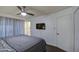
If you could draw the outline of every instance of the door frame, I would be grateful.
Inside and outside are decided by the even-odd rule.
[[[79,9],[79,7],[77,7],[75,11],[73,13],[73,19],[74,23],[73,21],[74,25],[74,36],[73,47],[74,45],[73,50],[75,53],[76,49],[75,51],[76,46],[75,48],[76,44],[76,32],[75,27],[76,29],[75,22],[75,17],[76,13]]]

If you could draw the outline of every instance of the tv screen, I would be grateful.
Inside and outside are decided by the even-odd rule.
[[[36,25],[36,29],[46,30],[45,29],[45,23],[37,23]]]

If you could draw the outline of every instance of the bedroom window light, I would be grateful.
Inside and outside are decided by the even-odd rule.
[[[25,29],[24,28],[25,34],[26,35],[31,35],[31,28],[30,30],[31,26],[31,22],[29,21],[25,21],[24,27]]]

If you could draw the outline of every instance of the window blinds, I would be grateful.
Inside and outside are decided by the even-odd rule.
[[[24,20],[19,20],[11,18],[5,17],[0,17],[0,37],[3,37],[12,36],[24,34]]]

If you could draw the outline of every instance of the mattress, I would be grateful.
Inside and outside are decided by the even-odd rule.
[[[46,46],[45,48],[46,44],[46,43],[43,39],[35,37],[25,35],[21,35],[19,36],[11,37],[7,37],[4,39],[5,41],[10,47],[18,52],[25,52],[23,51],[32,52],[30,51],[35,52],[41,52],[46,51]]]

